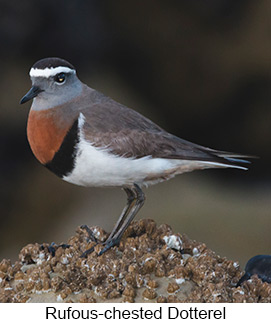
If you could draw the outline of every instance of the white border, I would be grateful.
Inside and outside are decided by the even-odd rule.
[[[266,303],[258,304],[243,304],[239,303],[235,304],[223,303],[170,303],[166,304],[152,303],[136,303],[132,304],[120,303],[88,303],[90,304],[78,303],[44,303],[20,304],[2,303],[0,306],[0,322],[7,322],[32,323],[64,322],[99,322],[104,323],[110,320],[114,322],[140,322],[141,318],[135,319],[135,313],[146,313],[143,320],[148,323],[157,322],[169,323],[176,322],[229,322],[233,323],[240,322],[256,322],[265,323],[270,322],[270,314],[271,304]],[[72,314],[73,312],[76,316],[83,311],[84,315],[88,310],[92,317],[88,319],[75,319]],[[62,319],[53,317],[51,314],[46,318],[46,313],[55,311],[57,317],[59,312]],[[118,316],[109,318],[116,309],[123,316],[118,320]],[[204,316],[204,311],[211,311],[212,314],[210,318]],[[155,310],[157,314],[161,313],[161,317],[156,316],[156,318],[151,315]],[[219,312],[222,312],[225,316],[220,317]],[[198,319],[194,319],[196,314],[195,310],[197,310],[197,315]],[[65,312],[66,319],[62,318]],[[145,318],[148,312],[148,319]],[[201,315],[198,314],[201,310]]]

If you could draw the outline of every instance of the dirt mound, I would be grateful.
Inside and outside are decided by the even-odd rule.
[[[191,240],[185,235],[175,234],[168,225],[157,226],[153,220],[140,220],[132,223],[126,232],[119,246],[111,249],[99,257],[98,252],[102,249],[102,245],[95,243],[86,229],[78,228],[75,235],[68,240],[67,245],[31,244],[24,247],[19,254],[19,260],[12,264],[9,260],[3,259],[0,264],[0,302],[271,302],[271,284],[265,283],[255,276],[238,287],[235,287],[243,273],[240,269],[238,263],[220,257],[202,243]],[[107,234],[104,230],[98,227],[90,228],[96,240],[105,241]],[[84,251],[94,246],[94,251],[85,258],[80,257]]]

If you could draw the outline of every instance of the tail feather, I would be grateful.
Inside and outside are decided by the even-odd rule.
[[[224,156],[225,159],[231,162],[238,163],[243,163],[250,164],[251,162],[252,161],[236,158],[228,157]]]
[[[229,152],[222,151],[218,151],[212,150],[212,154],[218,157],[219,158],[221,163],[225,165],[225,167],[239,168],[240,169],[247,170],[248,168],[243,166],[243,164],[250,164],[251,162],[252,161],[246,159],[259,158],[255,156],[242,154]]]
[[[200,161],[201,165],[203,164],[207,165],[207,168],[234,168],[244,170],[248,170],[248,168],[243,166],[241,166],[236,163],[230,162],[225,161],[227,160],[222,160],[221,162],[207,161]]]

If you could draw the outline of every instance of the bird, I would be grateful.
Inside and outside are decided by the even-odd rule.
[[[271,255],[257,255],[249,259],[245,267],[245,274],[241,277],[236,286],[236,287],[241,286],[241,284],[245,281],[250,279],[253,275],[257,275],[262,281],[263,282],[271,283]]]
[[[166,131],[144,116],[81,82],[73,65],[64,59],[56,57],[39,59],[31,68],[29,73],[32,83],[32,87],[21,100],[20,105],[33,99],[27,122],[27,138],[34,155],[41,164],[65,181],[78,185],[88,187],[121,187],[127,195],[127,202],[115,225],[104,243],[99,256],[112,247],[118,245],[125,231],[143,205],[145,200],[144,187],[168,180],[177,175],[195,170],[213,168],[236,168],[245,170],[250,156],[211,149],[182,139]],[[89,255],[87,250],[84,255]]]

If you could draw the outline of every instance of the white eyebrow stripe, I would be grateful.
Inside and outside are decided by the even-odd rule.
[[[44,77],[48,78],[52,76],[54,76],[60,73],[73,73],[77,72],[75,70],[68,67],[63,66],[60,66],[53,68],[54,67],[42,69],[31,68],[31,69],[29,73],[30,77]]]

